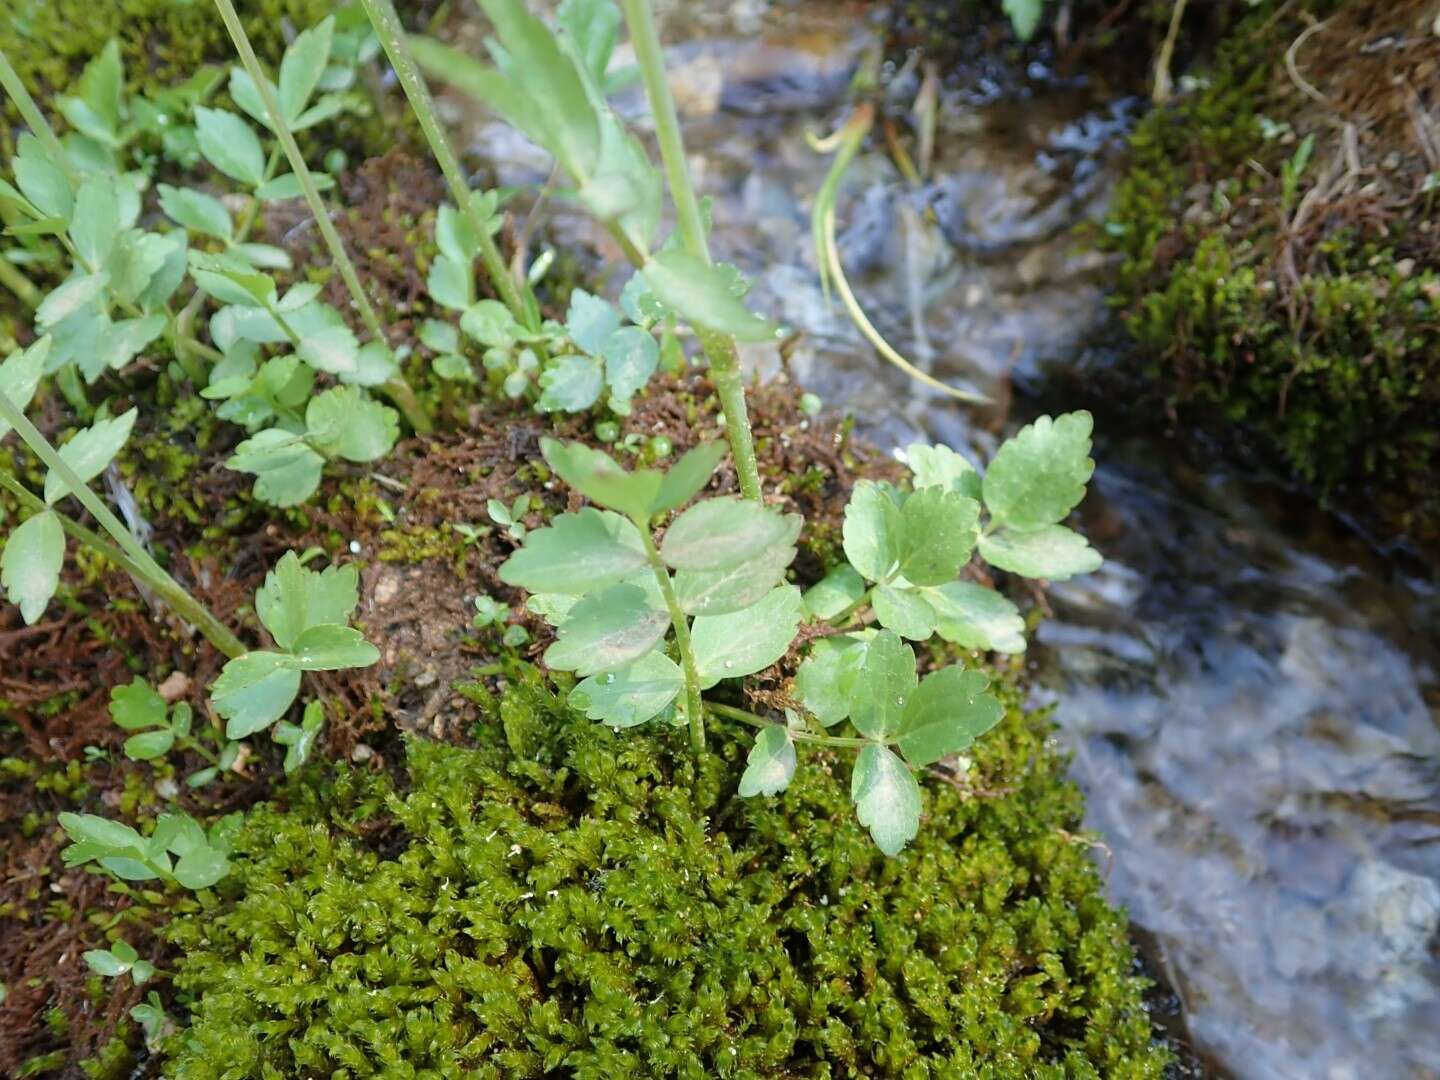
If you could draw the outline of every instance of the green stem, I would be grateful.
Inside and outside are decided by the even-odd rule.
[[[42,293],[17,266],[0,255],[0,282],[20,299],[28,307],[32,309],[37,308],[43,297]]]
[[[686,617],[674,592],[669,573],[650,535],[647,522],[636,523],[644,544],[646,553],[670,615],[675,632],[677,645],[681,657],[687,696],[687,714],[692,748],[696,754],[703,752],[705,745],[704,710],[698,673]]]
[[[624,12],[656,128],[657,139],[677,217],[677,227],[683,244],[688,252],[708,265],[711,261],[703,217],[688,170],[677,110],[666,79],[663,54],[649,0],[623,0]],[[743,496],[760,502],[761,486],[744,391],[743,378],[734,339],[728,335],[696,328],[724,409],[728,435]]]
[[[179,615],[202,633],[221,652],[232,659],[248,652],[242,642],[203,605],[193,597],[150,556],[124,525],[77,475],[9,397],[0,390],[0,419],[9,424],[39,459],[56,474],[115,542],[131,564],[127,569],[135,574]]]
[[[440,119],[432,96],[414,60],[392,0],[361,0],[371,24],[386,53],[461,213],[465,215],[478,242],[480,255],[492,285],[516,320],[532,332],[540,329],[532,306],[527,304],[498,247],[474,205],[471,190]]]
[[[274,88],[261,66],[231,0],[214,0],[244,66],[256,87],[264,105],[272,128],[301,187],[304,197],[332,258],[373,341],[389,349],[388,340],[375,309],[366,295],[357,271],[327,210],[306,162],[284,116]],[[400,380],[390,380],[383,388],[399,407],[418,434],[430,434],[434,426],[407,385],[403,390],[394,385]]]
[[[874,742],[868,739],[820,735],[792,728],[786,728],[794,741],[843,748],[861,748]],[[715,715],[729,718],[755,727],[764,728],[770,727],[781,722],[763,718],[742,709],[712,702],[707,704],[707,708]]]
[[[219,768],[219,757],[194,738],[188,736],[178,741],[182,748],[187,748],[197,753],[214,767]]]
[[[69,158],[54,131],[36,104],[4,52],[0,49],[0,85],[12,99],[26,124],[42,143],[55,164],[63,171],[72,185],[78,185],[80,181],[79,173]]]

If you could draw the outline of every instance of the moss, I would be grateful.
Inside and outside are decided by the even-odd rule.
[[[500,695],[477,688],[494,713],[468,750],[422,741],[408,743],[409,791],[380,794],[389,784],[341,766],[288,788],[289,804],[258,807],[239,838],[227,902],[168,927],[179,956],[174,985],[191,1006],[190,1026],[169,1041],[164,1075],[191,1078],[285,1076],[671,1076],[1136,1077],[1161,1075],[1121,918],[1104,903],[1096,873],[1071,835],[1082,805],[1046,740],[1049,724],[1009,695],[1009,717],[985,742],[977,767],[987,789],[1010,788],[1002,797],[976,798],[940,781],[926,785],[927,823],[904,857],[886,861],[855,822],[848,796],[848,763],[807,757],[789,791],[775,801],[736,798],[742,741],[718,730],[704,758],[689,756],[681,732],[614,733],[567,710],[532,669],[520,668]]]
[[[1268,8],[1236,26],[1223,44],[1200,89],[1143,119],[1131,139],[1132,161],[1115,199],[1105,245],[1124,254],[1120,294],[1124,323],[1139,345],[1138,360],[1172,405],[1191,406],[1187,419],[1212,418],[1323,494],[1352,505],[1381,503],[1378,523],[1426,539],[1440,531],[1440,364],[1440,280],[1423,199],[1395,212],[1355,214],[1355,205],[1342,205],[1337,186],[1307,209],[1304,230],[1291,228],[1297,211],[1331,154],[1326,128],[1307,166],[1301,170],[1302,121],[1281,69],[1283,52],[1309,18],[1324,16],[1333,4],[1312,2],[1282,18]]]

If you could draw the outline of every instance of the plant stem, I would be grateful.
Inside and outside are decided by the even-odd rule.
[[[493,287],[517,321],[533,332],[540,328],[533,307],[526,302],[497,245],[474,205],[471,189],[439,117],[433,98],[414,60],[392,0],[361,0],[371,24],[386,53],[461,213],[465,215],[478,242],[480,256]]]
[[[711,260],[701,208],[689,175],[678,116],[665,74],[664,59],[649,0],[623,0],[623,9],[653,117],[660,151],[677,217],[677,227],[685,250],[708,265]],[[743,386],[743,376],[734,339],[728,335],[696,328],[725,412],[728,435],[743,496],[760,502],[761,487]]]
[[[44,145],[47,152],[73,185],[78,185],[80,179],[78,171],[70,160],[54,131],[31,96],[5,54],[0,49],[0,85],[13,100],[25,123]]]
[[[40,291],[18,267],[0,255],[0,282],[20,299],[28,308],[35,309],[43,298]]]
[[[125,568],[135,574],[179,615],[203,634],[221,652],[232,659],[248,652],[242,642],[152,558],[123,524],[75,473],[54,448],[7,395],[0,390],[0,418],[10,425],[38,458],[57,475],[116,543],[131,564]]]
[[[870,744],[874,741],[868,739],[820,735],[787,727],[790,736],[794,741],[843,748],[860,748]],[[711,702],[707,706],[714,715],[730,718],[755,727],[766,728],[782,722],[774,720],[769,720],[739,708]]]
[[[687,696],[687,715],[692,748],[696,754],[703,752],[705,746],[704,707],[698,674],[686,616],[680,606],[673,589],[669,573],[649,532],[648,523],[636,521],[636,525],[643,540],[646,553],[670,615],[681,657]]]
[[[301,187],[303,195],[331,256],[372,339],[389,350],[388,340],[378,316],[365,292],[357,271],[330,217],[306,162],[283,114],[274,88],[261,66],[231,0],[214,0],[244,66],[256,87],[264,105],[272,128]],[[416,433],[427,434],[433,432],[433,425],[408,386],[400,387],[398,378],[385,383],[384,390],[400,407]]]

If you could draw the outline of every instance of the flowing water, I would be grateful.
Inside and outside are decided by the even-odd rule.
[[[1105,336],[1108,264],[1070,228],[1102,217],[1136,102],[1099,96],[1085,81],[985,68],[947,79],[934,158],[923,184],[910,186],[874,139],[850,171],[840,208],[842,254],[862,302],[891,342],[948,381],[986,391],[997,404],[978,411],[957,406],[891,370],[821,293],[809,244],[808,207],[828,164],[804,138],[833,130],[847,114],[851,76],[879,32],[853,9],[814,2],[770,11],[757,0],[678,8],[663,21],[675,83],[694,169],[714,208],[716,249],[754,277],[753,304],[803,333],[789,369],[831,407],[853,411],[867,436],[893,448],[919,435],[985,456],[1001,433],[1046,408],[1091,404],[1100,415],[1096,471],[1082,526],[1108,559],[1100,573],[1049,590],[1054,616],[1041,626],[1031,656],[1039,701],[1056,702],[1060,743],[1074,755],[1073,776],[1085,788],[1101,869],[1181,1002],[1189,1040],[1217,1075],[1273,1080],[1440,1076],[1440,691],[1436,671],[1440,594],[1372,554],[1348,529],[1273,485],[1213,461],[1197,470],[1116,403],[1077,401],[1075,389],[1106,355],[1086,344]],[[543,181],[548,165],[535,150],[478,114],[469,117],[476,149],[499,164],[502,182]],[[549,223],[558,240],[606,246],[579,218],[556,212]],[[908,107],[919,86],[918,71],[886,69],[890,103]],[[773,370],[779,361],[762,350],[749,359]],[[634,94],[619,103],[638,117]]]

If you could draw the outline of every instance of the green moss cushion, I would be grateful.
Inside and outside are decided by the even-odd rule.
[[[681,732],[614,733],[571,712],[531,673],[503,694],[472,751],[418,740],[408,744],[409,792],[350,769],[290,787],[288,808],[262,807],[249,816],[229,890],[238,903],[174,921],[169,934],[181,953],[175,984],[193,1002],[192,1026],[172,1039],[166,1075],[190,1078],[286,1077],[1135,1077],[1160,1075],[1165,1055],[1154,1046],[1122,919],[1103,902],[1096,874],[1073,835],[1081,803],[1046,743],[1047,723],[1015,707],[985,743],[972,781],[996,790],[970,794],[939,778],[925,783],[927,822],[903,857],[885,860],[856,822],[848,796],[849,762],[810,756],[783,798],[744,801],[734,795],[745,743],[724,731],[712,731],[710,755],[692,758]]]

